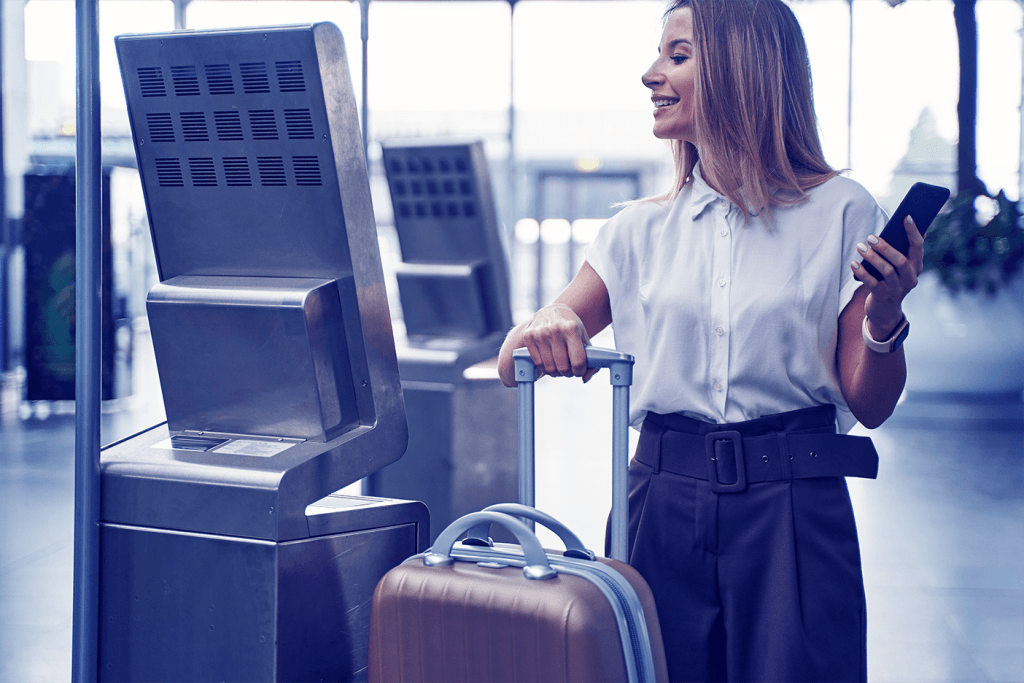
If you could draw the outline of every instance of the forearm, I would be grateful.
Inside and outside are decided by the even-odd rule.
[[[855,417],[866,427],[873,429],[881,425],[893,412],[904,387],[906,379],[906,367],[903,349],[887,354],[880,354],[870,350],[862,343],[860,357],[848,380],[843,383],[843,395]]]
[[[542,373],[557,376],[580,376],[587,379],[592,372],[587,369],[585,346],[590,343],[590,335],[595,334],[612,323],[608,292],[600,278],[588,263],[584,262],[575,278],[553,303],[541,309],[528,321],[513,328],[506,337],[499,354],[499,377],[506,386],[515,386],[514,365],[512,353],[516,348],[527,347]]]
[[[862,286],[840,317],[839,344],[837,351],[841,389],[848,406],[860,423],[872,429],[880,425],[891,415],[902,392],[906,381],[906,368],[904,352],[901,348],[892,353],[878,353],[868,348],[864,341],[861,329],[865,317],[864,307],[867,291]],[[867,328],[874,339],[889,339],[901,319],[877,324],[869,319]]]

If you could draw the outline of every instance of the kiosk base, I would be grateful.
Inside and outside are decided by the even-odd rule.
[[[101,576],[99,681],[164,681],[180,683],[195,681],[366,681],[371,597],[378,581],[390,569],[426,547],[427,511],[422,503],[333,494],[307,508],[311,538],[280,542],[113,524],[101,524]]]

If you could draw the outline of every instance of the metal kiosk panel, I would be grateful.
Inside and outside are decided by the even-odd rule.
[[[402,456],[407,444],[406,419],[357,116],[341,34],[334,25],[312,25],[119,36],[116,43],[161,282],[151,291],[147,306],[168,421],[102,450],[100,679],[115,681],[365,680],[369,601],[378,577],[426,544],[427,517],[422,503],[331,494]]]
[[[515,393],[502,387],[491,365],[512,322],[507,257],[499,230],[488,165],[482,141],[411,139],[381,143],[402,257],[396,273],[408,343],[397,350],[409,426],[410,446],[403,458],[368,478],[370,494],[424,501],[431,511],[431,539],[458,517],[495,503],[514,501],[518,496],[517,439]]]
[[[512,323],[507,257],[499,231],[486,156],[481,141],[428,141],[418,140],[382,142],[383,159],[394,209],[394,220],[403,259],[396,272],[409,344],[398,350],[403,380],[430,381],[461,381],[461,373],[472,364],[495,357]]]

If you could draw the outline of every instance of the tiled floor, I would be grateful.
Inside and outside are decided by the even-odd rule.
[[[888,423],[872,434],[882,462],[877,481],[849,480],[860,529],[869,605],[869,670],[871,680],[881,682],[1024,681],[1024,409],[1019,400],[1005,397],[984,402],[949,398],[907,400]],[[73,500],[74,418],[67,415],[52,415],[43,421],[35,418],[0,426],[0,683],[64,682],[70,680]],[[584,387],[576,381],[544,379],[538,388],[538,505],[576,529],[588,545],[600,548],[607,505],[610,392],[600,376]],[[105,443],[156,420],[160,406],[139,400],[135,411],[104,415]],[[595,427],[581,430],[573,426],[584,420]]]

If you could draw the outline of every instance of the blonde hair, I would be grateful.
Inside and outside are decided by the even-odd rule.
[[[748,214],[759,213],[770,225],[772,206],[796,204],[806,200],[806,191],[840,174],[825,162],[817,130],[817,121],[813,105],[810,67],[802,31],[790,8],[779,0],[675,0],[664,16],[684,7],[692,11],[696,64],[695,97],[695,135],[705,157],[701,158],[696,146],[681,140],[671,140],[675,171],[673,187],[667,192],[648,199],[662,203],[672,202],[692,176],[698,160],[705,180]]]

